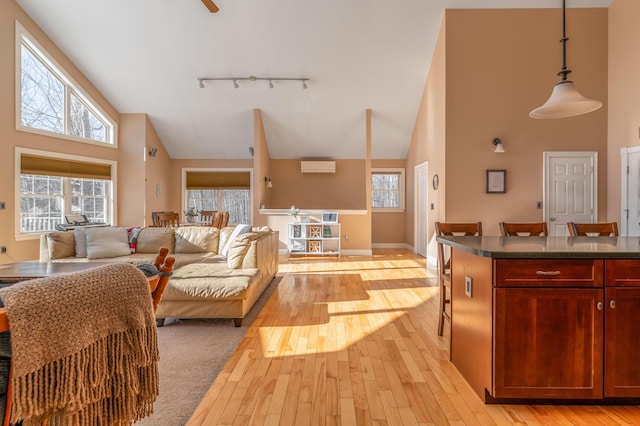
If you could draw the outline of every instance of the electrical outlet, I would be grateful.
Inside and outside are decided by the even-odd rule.
[[[536,208],[538,209],[542,209],[542,203],[541,201],[537,201],[536,204]]]
[[[5,246],[0,246],[0,254],[6,254],[7,250],[7,247]]]
[[[472,277],[469,276],[465,276],[465,295],[470,298],[472,297],[472,281],[473,283]]]
[[[5,209],[6,207],[6,203],[4,202],[0,202],[0,210]]]
[[[344,240],[347,241],[349,241],[349,235],[347,234],[344,235]]]

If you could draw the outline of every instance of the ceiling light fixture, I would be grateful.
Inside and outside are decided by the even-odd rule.
[[[598,109],[603,105],[600,101],[588,99],[582,96],[574,86],[573,82],[567,79],[567,75],[572,72],[566,67],[566,44],[568,40],[566,36],[566,0],[562,0],[562,38],[560,41],[562,44],[562,66],[561,71],[556,74],[561,77],[561,81],[554,86],[551,96],[546,103],[530,112],[530,117],[539,119],[558,118],[570,117],[588,113]]]
[[[262,77],[251,76],[247,77],[198,77],[197,79],[200,88],[205,88],[204,81],[233,81],[234,88],[239,88],[238,81],[268,81],[268,88],[274,88],[273,81],[301,81],[303,89],[307,89],[308,87],[309,78],[299,77]]]
[[[502,140],[498,138],[494,138],[493,140],[493,144],[495,147],[494,153],[504,153],[504,147],[501,141]]]

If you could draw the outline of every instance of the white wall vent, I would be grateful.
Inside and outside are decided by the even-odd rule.
[[[335,173],[336,167],[335,161],[301,161],[301,173]]]

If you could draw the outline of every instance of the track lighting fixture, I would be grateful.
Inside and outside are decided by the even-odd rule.
[[[299,77],[262,77],[250,76],[248,77],[198,77],[197,80],[199,84],[199,88],[204,88],[205,86],[204,81],[213,81],[217,80],[224,81],[232,81],[235,88],[240,88],[238,81],[256,81],[260,80],[267,81],[269,88],[274,88],[274,81],[301,81],[303,90],[308,88],[309,78]]]

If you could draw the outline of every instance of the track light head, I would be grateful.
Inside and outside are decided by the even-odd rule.
[[[233,80],[234,88],[237,88],[235,89],[239,88],[239,86],[237,82],[237,80]]]
[[[205,86],[203,81],[204,80],[200,78],[198,79],[199,83],[199,88],[205,88]]]
[[[271,89],[275,88],[274,87],[272,80],[269,80],[269,88]]]
[[[306,80],[302,80],[302,85],[303,89],[307,89],[308,87],[307,82],[306,84]]]

